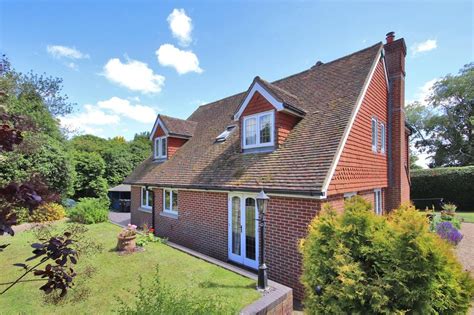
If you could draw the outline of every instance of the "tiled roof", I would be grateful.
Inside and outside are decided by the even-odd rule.
[[[300,101],[298,97],[293,94],[274,84],[268,82],[264,80],[257,76],[254,80],[254,82],[258,82],[264,86],[276,99],[283,103],[284,107],[292,110],[300,114],[305,114],[305,112],[300,106]]]
[[[288,101],[298,101],[298,105],[306,114],[291,132],[285,142],[272,152],[247,154],[241,153],[241,145],[239,139],[240,131],[238,126],[225,142],[216,143],[215,139],[228,125],[235,124],[233,116],[247,93],[241,93],[200,107],[187,119],[196,123],[194,136],[183,145],[170,160],[160,164],[150,158],[146,160],[126,179],[124,183],[153,185],[164,187],[198,188],[232,190],[258,190],[264,187],[265,191],[304,194],[320,194],[324,182],[350,119],[374,64],[379,60],[383,44],[379,43],[352,54],[271,83],[272,91]]]
[[[197,123],[193,121],[180,119],[163,115],[158,115],[158,116],[164,124],[170,135],[174,135],[188,137],[192,137],[194,133]]]

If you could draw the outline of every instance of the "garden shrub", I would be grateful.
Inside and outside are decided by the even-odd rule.
[[[23,207],[17,207],[12,209],[12,213],[16,214],[17,220],[16,224],[18,225],[29,222],[30,220],[30,213],[28,209]]]
[[[306,291],[305,308],[309,314],[335,314],[348,313],[363,314],[384,313],[388,314],[399,313],[429,314],[436,313],[450,314],[467,312],[474,293],[474,282],[469,273],[465,272],[453,253],[452,246],[430,231],[428,220],[425,215],[408,206],[401,207],[393,212],[388,217],[376,215],[372,209],[371,204],[357,196],[346,201],[344,213],[338,214],[327,204],[322,212],[311,222],[307,238],[301,242],[301,250],[303,257],[303,274],[301,279]]]
[[[428,169],[416,170],[411,171],[411,199],[438,198],[443,198],[444,202],[455,203],[460,211],[474,211],[474,181],[471,179],[474,178],[474,166],[468,166],[464,167],[452,167]]]
[[[93,224],[108,221],[109,204],[109,200],[104,198],[81,198],[75,206],[69,210],[68,216],[72,221],[81,223],[86,224]]]
[[[30,222],[47,222],[52,221],[59,220],[64,218],[66,214],[64,207],[62,205],[55,203],[47,203],[42,205],[41,205],[36,209],[33,212],[30,216],[29,219]]]
[[[135,296],[136,300],[132,303],[119,300],[120,308],[116,311],[120,314],[134,315],[171,314],[193,314],[197,315],[220,314],[236,314],[237,310],[233,309],[224,299],[217,296],[209,296],[205,297],[196,294],[189,290],[183,289],[177,290],[162,282],[159,273],[159,267],[157,266],[151,286],[144,286],[141,276],[139,279],[140,282],[139,289]]]

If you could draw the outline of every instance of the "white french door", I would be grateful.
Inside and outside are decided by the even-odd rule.
[[[240,264],[256,269],[258,268],[258,248],[259,244],[258,233],[258,214],[255,196],[242,193],[229,193],[228,208],[228,259]]]

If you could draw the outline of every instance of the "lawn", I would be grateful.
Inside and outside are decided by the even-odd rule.
[[[144,252],[121,256],[113,251],[116,244],[116,236],[121,228],[109,223],[103,223],[87,226],[90,230],[86,234],[103,244],[103,250],[99,253],[92,255],[80,257],[77,268],[78,273],[77,284],[69,294],[66,302],[59,305],[55,305],[45,302],[43,293],[38,289],[41,283],[33,281],[17,284],[0,298],[0,314],[16,314],[20,313],[33,314],[99,314],[110,313],[118,308],[118,299],[134,301],[134,295],[138,287],[138,276],[141,275],[146,283],[150,282],[154,273],[156,264],[159,263],[161,279],[166,283],[178,289],[185,288],[202,297],[214,296],[239,310],[259,298],[260,294],[255,289],[255,281],[244,277],[179,251],[162,243],[149,243]],[[34,233],[29,231],[16,234],[14,237],[0,237],[0,243],[11,242],[4,252],[0,253],[0,283],[10,282],[21,274],[20,268],[12,266],[13,263],[21,262],[26,258],[31,256],[31,249],[30,244],[35,241]],[[68,223],[61,223],[56,226],[60,229],[66,227]],[[87,270],[96,269],[88,279]],[[33,275],[28,278],[33,279]]]
[[[458,216],[464,219],[464,222],[470,223],[474,223],[474,212],[456,212],[457,216]]]

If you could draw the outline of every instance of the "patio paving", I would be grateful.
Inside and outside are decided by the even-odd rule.
[[[110,211],[109,214],[109,220],[113,223],[122,226],[127,226],[130,222],[131,218],[131,214],[126,212],[118,212]]]

